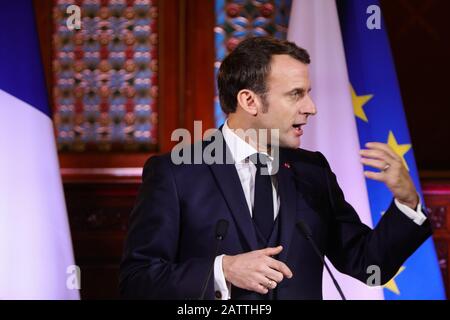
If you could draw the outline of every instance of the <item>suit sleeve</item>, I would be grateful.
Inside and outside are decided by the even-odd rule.
[[[150,159],[144,167],[143,180],[136,203],[130,218],[130,225],[124,249],[124,254],[120,269],[120,275],[119,284],[121,296],[128,299],[198,299],[201,295],[203,280],[206,275],[211,264],[210,259],[198,258],[192,258],[182,262],[177,260],[177,249],[179,244],[180,224],[180,204],[174,178],[167,158],[156,156]],[[209,281],[209,285],[206,294],[206,299],[213,299],[213,281]]]
[[[323,161],[331,214],[329,236],[326,251],[326,255],[339,271],[356,278],[365,283],[372,274],[366,269],[370,266],[379,266],[381,274],[381,284],[388,282],[397,272],[404,262],[431,234],[431,226],[428,218],[421,226],[417,224],[400,211],[393,201],[375,228],[372,230],[361,222],[353,207],[345,199],[343,193],[337,182],[336,177],[330,168],[324,156],[318,153]]]

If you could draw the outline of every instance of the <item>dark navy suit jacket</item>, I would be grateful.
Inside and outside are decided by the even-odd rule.
[[[143,182],[131,219],[120,270],[120,290],[122,297],[140,299],[198,299],[207,273],[214,261],[215,239],[215,227],[218,219],[226,219],[229,223],[228,233],[223,241],[219,254],[233,255],[259,249],[252,220],[234,164],[172,164],[170,154],[151,157],[144,167]],[[279,242],[284,248],[277,258],[286,263],[293,272],[294,276],[281,282],[276,291],[276,299],[322,299],[322,281],[323,265],[312,249],[311,245],[295,227],[297,221],[302,220],[311,228],[313,238],[321,250],[339,271],[366,282],[368,265],[378,265],[381,269],[381,281],[385,283],[391,279],[405,260],[432,234],[428,219],[421,227],[413,222],[392,203],[374,230],[364,225],[351,205],[347,203],[334,175],[322,153],[297,149],[280,149],[280,167],[277,175],[280,200],[279,227]],[[260,299],[261,295],[232,287],[232,299]],[[214,299],[214,280],[210,279],[207,289],[206,299]]]

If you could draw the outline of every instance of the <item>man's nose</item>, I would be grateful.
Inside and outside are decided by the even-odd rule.
[[[307,95],[305,100],[300,109],[300,113],[312,115],[314,115],[318,112],[317,111],[316,107],[310,95]]]

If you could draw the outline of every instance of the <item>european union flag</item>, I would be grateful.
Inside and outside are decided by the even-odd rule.
[[[352,93],[352,97],[361,147],[370,141],[376,141],[388,143],[399,156],[403,158],[418,191],[421,195],[420,184],[399,88],[384,22],[378,0],[345,0],[338,1],[340,20]],[[444,289],[433,242],[430,238],[408,259],[396,275],[384,288],[385,299],[445,299]],[[369,196],[372,217],[374,225],[379,221],[384,209],[388,207],[392,199],[392,195],[385,185],[376,181],[366,179]]]

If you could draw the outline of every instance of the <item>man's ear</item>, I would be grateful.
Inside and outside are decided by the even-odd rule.
[[[239,91],[237,95],[238,108],[239,107],[240,107],[246,112],[253,116],[256,116],[258,112],[258,108],[259,100],[256,95],[253,91],[246,89],[242,89],[244,90]]]

